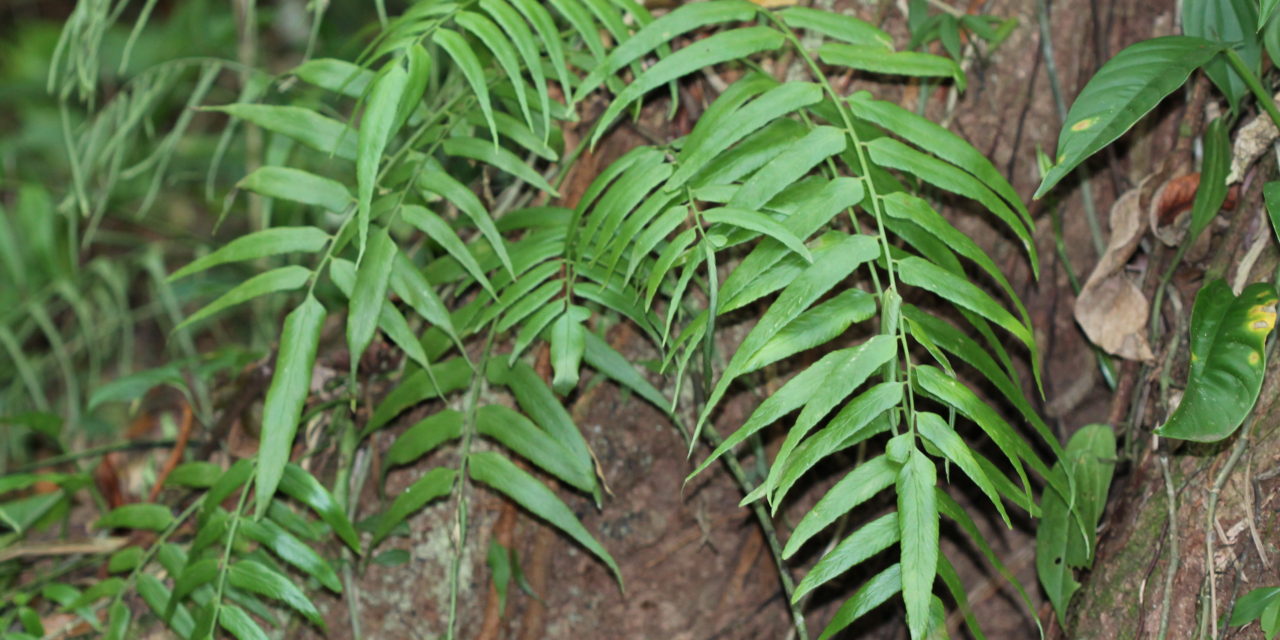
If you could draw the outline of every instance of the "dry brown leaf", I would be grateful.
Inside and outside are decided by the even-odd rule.
[[[1141,191],[1140,187],[1125,192],[1111,208],[1111,235],[1108,246],[1083,288],[1075,304],[1075,317],[1090,341],[1111,354],[1131,360],[1148,360],[1154,357],[1145,335],[1149,304],[1144,295],[1122,270],[1136,249],[1143,233],[1142,214],[1139,204]]]
[[[1154,356],[1145,335],[1149,309],[1149,303],[1141,291],[1126,274],[1117,271],[1091,287],[1083,289],[1075,307],[1075,317],[1091,341],[1109,353],[1130,360],[1151,360]]]
[[[1171,180],[1161,186],[1153,198],[1148,212],[1149,224],[1152,231],[1166,246],[1176,246],[1184,240],[1186,233],[1186,214],[1190,211],[1199,185],[1200,173],[1190,173]],[[1220,209],[1233,210],[1236,204],[1239,188],[1237,184],[1229,188]]]

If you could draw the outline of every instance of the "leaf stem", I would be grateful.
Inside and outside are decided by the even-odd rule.
[[[1263,86],[1257,76],[1253,73],[1235,50],[1228,47],[1224,52],[1230,65],[1241,77],[1258,100],[1260,106],[1268,115],[1276,126],[1280,128],[1280,112],[1272,96]]]

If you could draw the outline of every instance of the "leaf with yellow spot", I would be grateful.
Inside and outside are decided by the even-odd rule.
[[[1061,131],[1056,152],[1057,162],[1045,175],[1035,195],[1038,199],[1089,157],[1120,137],[1171,93],[1183,85],[1194,70],[1208,62],[1225,47],[1221,44],[1190,36],[1166,36],[1143,41],[1126,48],[1102,66],[1081,91],[1067,114],[1065,122],[1072,123]]]
[[[1252,409],[1259,394],[1265,369],[1265,341],[1275,326],[1278,299],[1275,287],[1269,283],[1256,283],[1247,287],[1237,298],[1227,284],[1219,279],[1206,284],[1196,296],[1191,319],[1191,355],[1187,385],[1181,403],[1166,423],[1155,432],[1165,437],[1204,442],[1218,441],[1233,434]]]

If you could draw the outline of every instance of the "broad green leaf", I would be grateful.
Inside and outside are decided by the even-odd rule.
[[[116,508],[101,517],[94,526],[100,529],[124,528],[154,531],[160,531],[170,526],[174,522],[174,518],[167,506],[151,503],[137,503],[124,505]]]
[[[847,627],[859,618],[882,604],[902,589],[902,574],[900,564],[893,564],[882,572],[864,582],[853,595],[841,605],[817,640],[826,640]]]
[[[1235,49],[1245,64],[1255,75],[1260,72],[1261,48],[1256,33],[1260,28],[1258,0],[1181,0],[1182,31],[1185,35],[1197,37],[1216,42],[1223,46]],[[1223,56],[1218,56],[1204,65],[1204,72],[1227,99],[1232,111],[1237,111],[1241,99],[1250,93],[1244,80]]]
[[[902,590],[911,638],[923,638],[928,630],[928,615],[933,584],[936,575],[939,539],[939,519],[935,501],[936,469],[934,463],[918,450],[912,450],[909,458],[898,473],[897,487],[901,560]]]
[[[583,323],[590,317],[589,309],[576,305],[570,305],[560,317],[553,321],[549,329],[550,355],[554,376],[552,385],[557,394],[564,395],[576,387],[578,383],[582,357],[585,349],[585,339],[586,329]]]
[[[330,493],[314,476],[295,464],[289,463],[285,467],[279,486],[281,491],[311,508],[356,554],[360,553],[359,538],[343,510]]]
[[[1189,245],[1194,244],[1201,233],[1218,213],[1227,195],[1228,188],[1226,180],[1232,164],[1232,145],[1230,137],[1230,123],[1222,117],[1218,117],[1208,124],[1202,138],[1203,150],[1203,158],[1199,183],[1192,205],[1189,227],[1183,242]]]
[[[444,409],[419,421],[399,436],[387,450],[385,465],[386,469],[413,462],[443,442],[460,437],[463,423],[463,415],[454,409]]]
[[[1190,345],[1191,361],[1186,388],[1180,404],[1166,423],[1155,431],[1163,437],[1204,442],[1218,441],[1233,434],[1252,409],[1259,394],[1266,366],[1264,345],[1276,322],[1277,295],[1275,287],[1268,283],[1255,283],[1245,288],[1239,297],[1234,296],[1226,283],[1220,279],[1205,284],[1196,297],[1192,312]]]
[[[498,140],[497,126],[494,120],[490,96],[483,66],[464,38],[455,31],[441,27],[433,34],[433,39],[455,62],[470,86],[489,126],[495,145]]]
[[[1108,425],[1094,424],[1083,427],[1072,436],[1066,448],[1066,456],[1054,466],[1052,473],[1058,476],[1059,484],[1075,489],[1074,495],[1064,496],[1052,489],[1045,491],[1042,498],[1042,517],[1037,527],[1036,556],[1037,573],[1061,621],[1065,621],[1071,596],[1079,587],[1072,573],[1073,569],[1087,569],[1092,566],[1095,534],[1105,506],[1116,458],[1115,436]]]
[[[1264,587],[1253,589],[1241,596],[1235,601],[1229,623],[1233,627],[1247,624],[1262,617],[1265,610],[1272,606],[1276,602],[1280,602],[1280,587]]]
[[[718,0],[716,1],[685,4],[646,25],[625,41],[612,48],[605,59],[591,71],[578,87],[573,98],[575,102],[584,99],[586,95],[600,86],[606,77],[613,75],[631,63],[684,34],[712,24],[743,22],[750,20],[759,10],[755,5],[743,0]]]
[[[797,602],[807,593],[825,584],[844,572],[886,549],[900,540],[898,513],[891,512],[864,525],[843,540],[823,556],[805,575],[792,594],[792,603]]]
[[[292,265],[270,270],[256,275],[240,284],[185,319],[174,328],[174,332],[212,316],[225,309],[263,295],[278,292],[295,290],[305,285],[311,279],[312,271],[302,266]]]
[[[900,467],[883,454],[860,464],[834,485],[801,519],[784,547],[783,558],[790,558],[812,537],[859,505],[895,483]]]
[[[285,319],[273,375],[263,406],[262,429],[255,483],[257,516],[261,517],[274,494],[290,457],[299,419],[309,391],[313,367],[326,312],[323,306],[309,294],[305,301],[292,311]]]
[[[915,416],[918,433],[927,441],[937,448],[944,458],[959,467],[978,487],[989,499],[1008,527],[1012,528],[1012,524],[1001,500],[998,491],[977,460],[970,447],[950,425],[938,414],[930,412],[916,412]]]
[[[379,516],[370,545],[371,549],[377,546],[400,522],[429,502],[450,493],[457,471],[446,468],[435,468],[425,474],[395,498],[387,511]]]
[[[343,123],[302,107],[253,104],[231,104],[204,108],[208,110],[222,112],[250,122],[270,131],[286,136],[324,153],[331,153],[344,160],[355,160],[357,153],[357,132]]]
[[[593,147],[604,133],[624,109],[653,89],[697,70],[731,60],[745,58],[754,54],[779,48],[786,40],[781,33],[767,27],[755,26],[718,33],[692,43],[653,65],[616,95],[600,119],[589,143]]]
[[[260,563],[250,560],[243,560],[231,564],[227,572],[227,581],[230,586],[282,601],[323,630],[326,626],[322,616],[304,592],[294,584],[293,580]]]
[[[1224,46],[1199,38],[1187,36],[1165,36],[1142,41],[1123,50],[1106,63],[1093,75],[1072,104],[1059,137],[1055,164],[1045,175],[1034,197],[1039,198],[1064,178],[1086,159],[1121,136],[1168,95],[1183,85],[1192,71],[1203,65],[1220,52]]]
[[[1061,622],[1065,622],[1069,605],[1073,595],[1080,587],[1080,583],[1076,580],[1073,567],[1067,562],[1067,547],[1072,537],[1080,535],[1070,506],[1054,491],[1047,491],[1041,500],[1042,518],[1037,525],[1036,554],[1037,575],[1042,586]],[[1061,465],[1055,465],[1053,473],[1059,482],[1065,484],[1070,480]]]
[[[705,211],[701,215],[704,221],[714,224],[723,224],[735,226],[757,232],[780,242],[802,257],[808,262],[812,263],[813,259],[812,255],[801,239],[795,236],[781,224],[769,216],[754,210],[736,208],[732,207],[722,207]]]
[[[1280,6],[1280,0],[1259,0],[1259,12],[1256,29],[1261,32],[1266,24],[1273,14],[1277,6]]]
[[[952,78],[961,92],[967,87],[963,70],[951,59],[913,51],[895,52],[876,45],[858,45],[838,43],[825,43],[818,50],[818,56],[823,63],[876,73],[903,76],[930,77]]]
[[[506,148],[494,145],[472,137],[453,137],[444,141],[441,147],[446,154],[453,156],[467,158],[490,165],[513,176],[554,197],[559,197],[559,192],[525,161]]]
[[[477,432],[492,438],[543,470],[586,493],[593,493],[596,487],[594,477],[590,472],[591,460],[572,460],[572,454],[527,418],[516,411],[500,405],[486,405],[476,410],[475,421]]]
[[[331,236],[322,230],[311,226],[302,227],[276,227],[250,233],[235,239],[217,250],[193,261],[170,275],[167,280],[173,281],[215,266],[232,262],[256,259],[291,252],[315,252],[325,247]]]
[[[893,45],[892,38],[882,30],[857,18],[834,11],[822,10],[799,6],[793,6],[776,13],[790,28],[804,29],[816,32],[830,38],[854,45],[878,46],[883,49],[891,52]]]
[[[496,537],[491,537],[486,559],[491,571],[491,582],[498,596],[498,607],[499,615],[505,614],[505,607],[507,599],[507,591],[511,580],[513,559],[513,553],[501,544]]]
[[[361,257],[357,262],[362,265],[371,216],[371,205],[384,150],[395,130],[397,111],[408,80],[407,73],[398,60],[393,60],[378,75],[373,82],[361,119],[358,138],[356,164],[356,174],[358,190],[357,227]],[[353,353],[353,362],[359,358]]]
[[[338,594],[342,593],[342,585],[332,566],[314,550],[269,518],[240,520],[240,530],[246,537],[263,545],[274,553],[277,557],[315,579],[331,591]]]
[[[469,470],[472,478],[501,492],[523,507],[551,524],[576,541],[599,558],[614,574],[621,588],[622,580],[619,568],[610,554],[590,535],[570,509],[549,489],[536,478],[516,466],[500,454],[489,452],[480,452],[469,455]]]
[[[340,182],[305,171],[288,167],[276,166],[263,166],[241,179],[237,184],[237,188],[246,189],[272,198],[283,199],[307,205],[320,207],[338,213],[344,212],[354,199],[345,185]],[[266,233],[276,229],[268,229],[257,233]]]
[[[387,290],[393,265],[399,253],[396,245],[385,228],[379,226],[373,229],[357,268],[355,285],[352,291],[346,325],[346,336],[350,357],[351,372],[354,377],[363,353],[372,340],[382,311],[387,299]]]

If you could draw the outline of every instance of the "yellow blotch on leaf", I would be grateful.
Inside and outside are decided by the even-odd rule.
[[[1076,132],[1084,131],[1095,125],[1100,118],[1096,116],[1095,117],[1087,118],[1077,122],[1071,126],[1071,131]]]
[[[1256,305],[1250,308],[1247,315],[1248,324],[1250,329],[1256,332],[1263,333],[1268,333],[1274,328],[1277,317],[1276,301],[1272,299],[1269,303]]]

